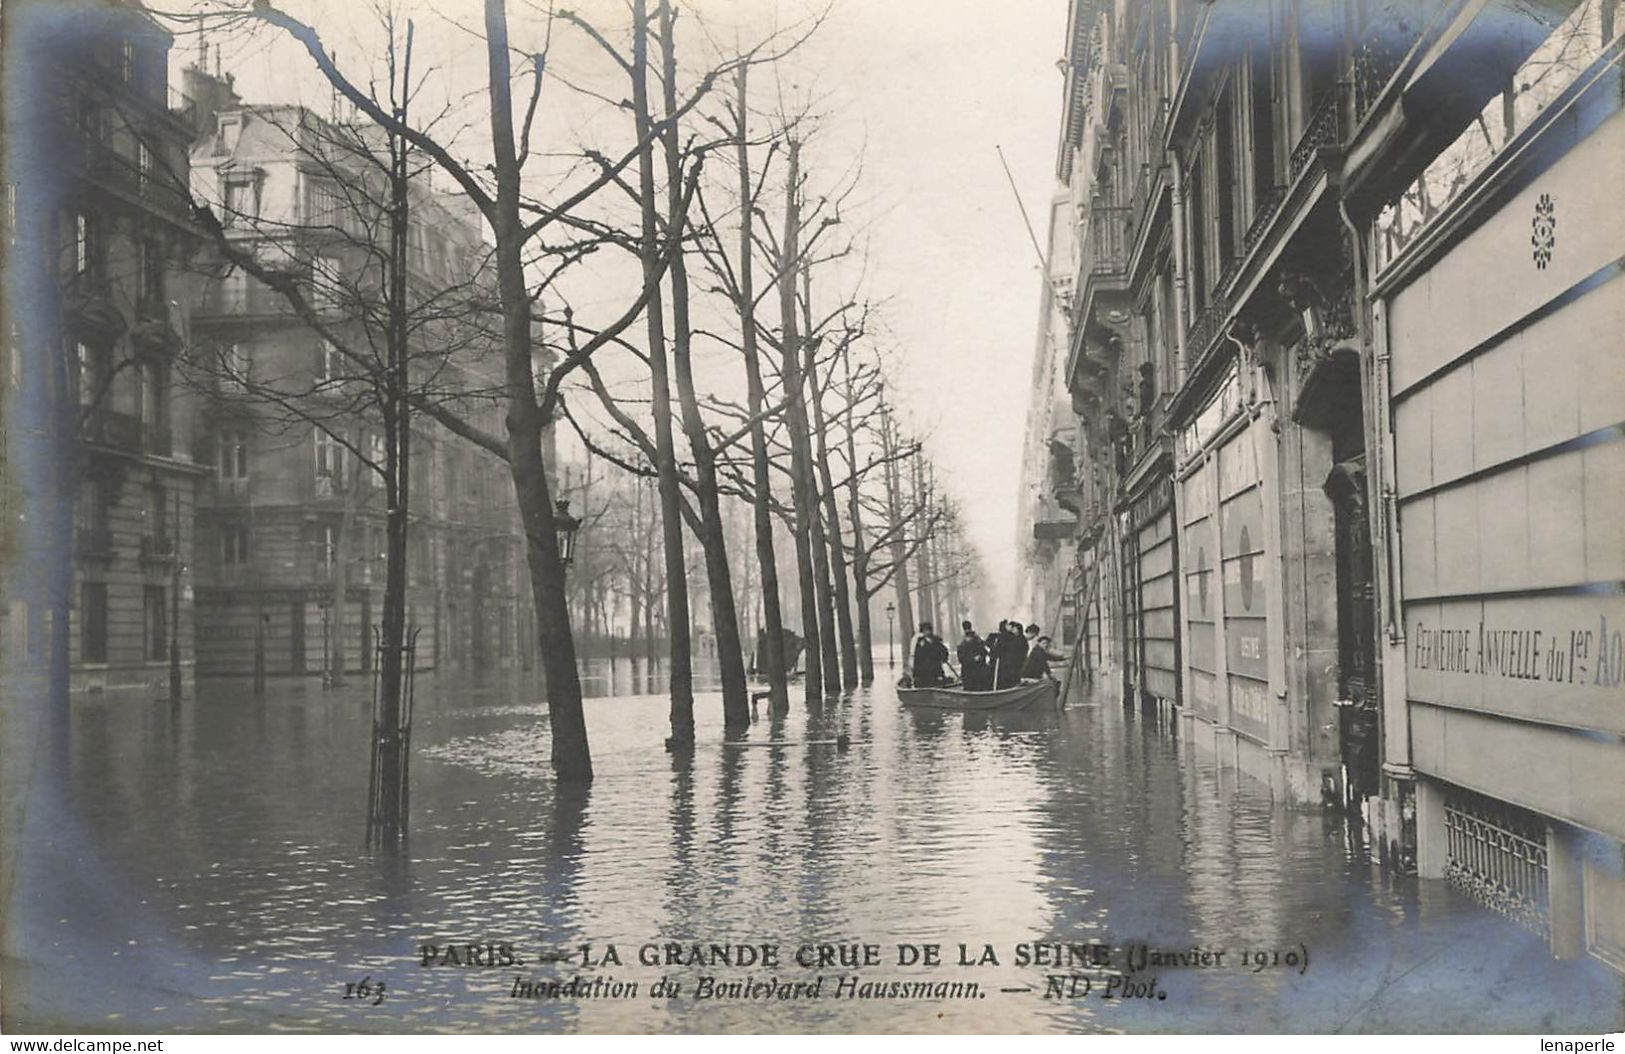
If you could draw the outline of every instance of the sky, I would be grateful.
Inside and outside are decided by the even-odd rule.
[[[875,329],[894,359],[892,399],[909,426],[923,437],[944,488],[955,496],[988,572],[982,618],[1010,609],[1016,578],[1016,505],[1042,277],[1039,262],[997,151],[1001,147],[1022,199],[1035,224],[1042,224],[1053,192],[1066,0],[834,0],[824,24],[766,88],[810,99],[821,117],[808,159],[827,184],[861,164],[861,180],[843,219],[867,248],[863,266],[871,298],[882,302]],[[537,135],[540,143],[606,139],[602,130],[624,119],[613,104],[625,91],[590,43],[558,31]],[[328,94],[307,58],[284,42],[246,43],[216,36],[240,92],[249,102],[300,101],[325,109]],[[479,8],[472,0],[414,1],[419,47],[462,89],[474,93],[483,78],[483,43],[459,26],[479,26]],[[812,9],[812,0],[694,0],[685,7],[718,38],[739,30],[747,40],[771,23],[794,24]],[[327,0],[287,0],[287,7],[320,27],[347,69],[379,52],[356,7]],[[624,288],[625,265],[593,263],[573,295],[581,314],[591,310],[597,290]],[[534,4],[511,0],[514,45],[529,50],[539,43]],[[596,22],[624,22],[624,7],[615,0],[581,0],[574,7]],[[473,120],[458,142],[479,157],[479,129]],[[177,65],[196,53],[196,40],[177,40]]]

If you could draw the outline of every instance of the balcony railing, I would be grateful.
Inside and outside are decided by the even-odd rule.
[[[1091,210],[1087,234],[1080,249],[1079,289],[1086,288],[1089,277],[1103,275],[1119,275],[1126,272],[1132,240],[1133,209],[1129,206],[1096,206]],[[1080,297],[1077,303],[1080,308],[1085,300]]]
[[[1400,0],[1373,14],[1366,28],[1354,46],[1352,56],[1353,78],[1352,82],[1354,115],[1356,122],[1364,118],[1397,72],[1421,32],[1415,4],[1406,0]]]
[[[1342,95],[1341,89],[1325,90],[1317,100],[1304,131],[1290,158],[1290,181],[1295,181],[1320,149],[1335,147],[1341,144],[1342,131],[1340,118]]]
[[[242,285],[229,286],[217,285],[205,296],[199,313],[207,315],[275,315],[292,314],[292,309],[285,297],[266,286],[253,282]]]
[[[86,441],[134,453],[144,450],[143,425],[139,418],[130,414],[104,409],[94,410],[86,422],[84,437]]]
[[[1198,361],[1217,337],[1220,329],[1230,312],[1229,280],[1233,275],[1234,268],[1232,264],[1225,272],[1213,290],[1210,299],[1188,331],[1187,340],[1187,350],[1193,357],[1193,361]]]

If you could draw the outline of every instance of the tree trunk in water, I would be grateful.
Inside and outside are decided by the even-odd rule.
[[[519,212],[520,175],[516,158],[512,115],[511,76],[504,0],[485,0],[485,17],[488,52],[490,106],[497,189],[493,223],[503,321],[509,467],[527,540],[527,556],[547,689],[554,764],[560,781],[590,782],[593,776],[573,637],[566,605],[564,571],[558,552],[554,510],[541,450],[542,414],[538,404],[532,362],[531,305],[526,286],[520,242],[523,227]]]
[[[690,623],[680,495],[671,418],[671,398],[666,349],[662,299],[657,289],[646,307],[658,484],[667,583],[667,601],[670,665],[669,678],[671,738],[673,746],[687,746],[694,742]],[[634,40],[632,71],[636,133],[643,144],[638,160],[642,218],[640,254],[645,284],[658,281],[660,261],[659,219],[656,213],[652,145],[649,139],[652,123],[648,90],[648,20],[645,0],[633,0]]]
[[[750,725],[748,690],[719,497],[715,459],[695,393],[690,354],[691,336],[685,256],[680,247],[685,218],[682,162],[678,138],[674,18],[669,0],[662,0],[659,10],[661,28],[663,89],[666,125],[662,132],[667,168],[670,237],[676,245],[669,265],[673,316],[673,360],[683,427],[694,457],[700,515],[699,539],[703,551],[723,699],[725,731],[734,732]],[[688,737],[692,739],[692,718]]]
[[[849,689],[858,686],[857,651],[853,635],[853,624],[846,562],[842,545],[837,499],[829,464],[827,428],[821,401],[828,385],[820,386],[816,373],[816,365],[809,354],[807,364],[821,494],[824,514],[828,527],[828,555],[834,590],[833,595],[834,612],[840,647],[840,686]]]
[[[373,792],[369,820],[369,843],[393,851],[406,836],[407,769],[403,659],[407,487],[405,473],[409,456],[407,396],[407,240],[409,217],[406,145],[400,135],[390,135],[390,249],[386,303],[386,368],[379,389],[385,444],[384,484],[386,496],[386,574],[373,733]],[[408,22],[405,75],[409,77],[412,31]],[[396,84],[393,43],[390,52],[391,89]],[[406,116],[404,101],[396,105],[395,116],[404,123]]]
[[[360,502],[362,470],[358,461],[348,484],[336,547],[330,621],[328,671],[330,684],[335,687],[344,686],[346,679],[346,668],[344,638],[349,589],[348,566],[352,556],[353,542],[352,536]]]
[[[821,702],[823,681],[819,618],[816,597],[812,529],[818,517],[812,493],[803,381],[801,374],[795,286],[799,238],[799,141],[791,138],[788,147],[788,189],[781,264],[778,277],[782,326],[781,343],[783,381],[789,419],[795,523],[793,528],[800,585],[800,606],[803,624],[805,697],[808,703]]]
[[[766,661],[771,712],[783,713],[788,707],[788,669],[785,653],[776,556],[773,541],[772,492],[765,422],[760,419],[766,400],[760,365],[757,337],[753,277],[753,217],[747,131],[747,65],[741,64],[737,76],[736,150],[741,191],[739,289],[743,352],[748,384],[753,485],[755,492],[752,511],[757,556],[760,572],[766,656],[757,655],[758,666]]]
[[[929,565],[929,546],[927,538],[920,538],[916,548],[916,563],[920,609],[919,618],[922,623],[928,622],[940,633],[941,627],[936,625],[938,620],[937,607],[931,569]],[[914,505],[917,520],[923,531],[927,505],[920,470],[920,457],[918,453],[911,459]]]
[[[851,373],[850,347],[842,355],[845,385],[844,434],[846,458],[849,469],[847,485],[848,511],[853,539],[853,597],[856,603],[857,627],[857,650],[861,683],[867,685],[874,682],[873,645],[869,606],[870,592],[867,585],[869,552],[865,545],[853,419],[855,399]]]
[[[889,416],[883,417],[883,449],[887,460],[886,483],[890,536],[889,549],[893,567],[893,578],[904,641],[911,639],[917,626],[910,593],[910,582],[907,567],[907,551],[902,529],[901,492],[897,463],[895,459],[897,440]],[[911,660],[905,654],[905,666]]]
[[[810,426],[818,414],[817,405],[819,395],[815,374],[817,341],[808,341],[804,349],[803,388],[799,393],[814,405],[811,417],[804,411],[803,446],[808,448],[805,483],[810,511],[809,532],[822,659],[823,686],[828,695],[838,694],[842,684],[834,599],[831,584],[831,563],[828,534],[824,522],[824,488],[818,475],[819,466],[811,448]],[[801,273],[806,287],[802,306],[807,334],[812,332],[810,268],[804,266]]]

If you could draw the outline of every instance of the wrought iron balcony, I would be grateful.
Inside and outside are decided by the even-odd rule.
[[[86,441],[132,453],[143,452],[144,446],[143,425],[139,418],[130,414],[104,409],[97,409],[91,413],[86,421],[83,436]]]
[[[1080,251],[1080,287],[1090,275],[1114,275],[1126,272],[1131,245],[1133,210],[1132,206],[1097,206],[1090,211],[1088,232]]]
[[[1373,13],[1366,28],[1354,46],[1352,55],[1354,116],[1357,123],[1365,117],[1399,69],[1405,58],[1420,36],[1422,27],[1406,17],[1414,5],[1408,4],[1386,5],[1399,11],[1387,9]]]
[[[1343,137],[1341,117],[1343,90],[1339,87],[1324,91],[1315,101],[1313,110],[1304,131],[1290,157],[1290,181],[1295,181],[1320,150],[1340,146]]]

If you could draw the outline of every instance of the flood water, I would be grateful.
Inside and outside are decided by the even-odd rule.
[[[67,801],[26,800],[27,842],[8,865],[7,1004],[13,1028],[119,1031],[717,1031],[1596,1031],[1621,1027],[1620,978],[1593,962],[1554,963],[1540,942],[1443,886],[1383,873],[1339,818],[1274,806],[1265,789],[1216,766],[1104,696],[1054,715],[1001,719],[903,710],[884,683],[774,721],[753,724],[746,747],[722,745],[719,696],[703,693],[696,704],[701,744],[690,760],[666,754],[667,704],[657,680],[598,662],[588,672],[588,724],[598,779],[586,794],[560,795],[550,775],[546,708],[534,683],[508,676],[482,682],[424,673],[418,683],[408,849],[395,859],[363,852],[368,757],[366,685],[335,691],[276,682],[260,701],[240,682],[207,682],[182,704],[116,695],[75,698]],[[1110,945],[1110,962],[1071,970],[1091,982],[1088,996],[1044,998],[1050,966],[1017,964],[1018,945],[1034,942]],[[673,943],[778,945],[778,967],[641,965],[640,947]],[[1130,945],[1224,954],[1207,965],[1151,966],[1133,976],[1151,998],[1101,998]],[[704,975],[720,981],[823,981],[818,998],[694,998]],[[854,998],[836,991],[841,977],[961,983],[959,997]],[[507,942],[523,965],[422,967],[421,946]],[[628,998],[512,998],[514,983],[579,978],[621,985]],[[879,965],[796,966],[800,946],[878,944]],[[623,962],[588,968],[546,957],[614,943]],[[941,945],[941,967],[898,966],[898,944]],[[381,1001],[343,998],[361,980],[386,986]],[[681,985],[676,999],[649,991],[664,976]]]

